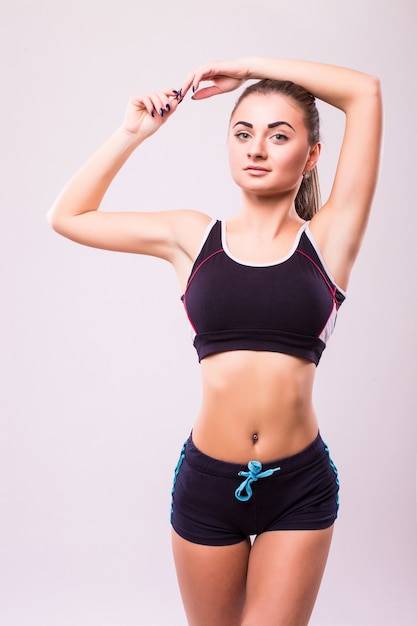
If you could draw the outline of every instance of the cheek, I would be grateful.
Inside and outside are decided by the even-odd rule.
[[[308,159],[308,151],[298,150],[290,150],[286,152],[287,153],[282,152],[277,155],[277,160],[283,169],[289,172],[292,172],[296,177],[303,172],[306,162]]]
[[[228,149],[228,157],[230,170],[232,174],[239,169],[239,164],[242,158],[241,151],[237,145],[229,142]]]

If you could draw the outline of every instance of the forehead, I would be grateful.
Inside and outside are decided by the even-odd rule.
[[[287,121],[293,126],[305,125],[302,111],[298,104],[290,97],[279,94],[272,93],[268,94],[253,93],[245,97],[236,108],[231,118],[232,125],[238,121],[245,121],[253,124],[266,125],[278,121]]]

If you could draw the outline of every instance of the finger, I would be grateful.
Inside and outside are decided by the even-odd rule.
[[[148,95],[151,104],[150,108],[150,112],[153,117],[158,116],[162,118],[175,110],[178,102],[174,93],[174,90],[170,89]]]
[[[183,83],[179,91],[181,92],[181,98],[184,98],[190,89],[191,87],[193,91],[193,93],[196,88],[195,81],[195,72],[189,74]]]
[[[138,98],[138,102],[142,101],[147,111],[150,115],[152,115],[154,111],[154,102],[151,96],[146,94],[139,99]]]
[[[208,98],[213,96],[222,94],[224,92],[216,85],[211,85],[211,86],[200,89],[193,94],[192,99],[195,100],[200,100]]]
[[[204,81],[208,81],[212,79],[216,76],[217,72],[213,67],[213,63],[206,63],[196,69],[188,75],[182,87],[183,95],[184,97],[191,87],[192,92],[194,93],[198,90],[200,83]]]
[[[217,75],[205,66],[195,72],[192,82],[191,87],[193,94],[196,93],[199,88],[201,82],[208,81],[212,80]]]

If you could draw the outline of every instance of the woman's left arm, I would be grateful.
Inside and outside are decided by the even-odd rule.
[[[377,78],[351,69],[307,61],[248,57],[234,61],[211,62],[195,71],[185,88],[192,85],[195,92],[193,98],[199,99],[232,90],[248,79],[259,79],[266,78],[292,81],[302,86],[316,97],[343,111],[346,117],[345,131],[333,185],[328,201],[312,220],[311,229],[330,269],[341,286],[346,286],[352,265],[357,255],[366,226],[376,184],[380,154],[382,127],[382,109],[380,85]],[[212,81],[212,85],[196,90],[201,81]]]

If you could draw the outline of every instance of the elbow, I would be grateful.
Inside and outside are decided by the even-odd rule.
[[[352,107],[352,110],[356,110],[360,111],[360,114],[371,115],[373,119],[382,119],[382,96],[380,79],[377,76],[362,74],[362,78],[354,95],[350,103]]]
[[[55,230],[54,223],[54,219],[53,210],[51,207],[46,214],[45,218],[49,226],[54,230]]]
[[[352,89],[347,93],[346,98],[341,104],[339,108],[348,114],[357,110],[364,111],[371,109],[375,113],[376,110],[381,110],[382,106],[382,97],[380,80],[377,76],[363,73],[357,73],[355,84],[352,85]]]
[[[383,118],[383,104],[382,95],[381,82],[379,78],[375,76],[370,76],[370,98],[373,103],[374,112],[375,118],[379,126],[379,130],[380,136],[382,132]]]
[[[381,99],[381,83],[378,76],[359,72],[356,76],[357,78],[351,93],[351,101],[359,100],[359,101],[372,99],[379,100]]]
[[[382,95],[381,82],[378,76],[370,76],[370,87],[372,92],[373,92],[380,100]]]
[[[378,76],[372,75],[366,75],[366,82],[364,88],[365,92],[368,97],[373,97],[377,102],[382,100],[381,82]]]
[[[54,207],[51,207],[48,211],[45,217],[48,224],[54,231],[59,233],[60,231],[59,225],[59,221],[54,210]]]
[[[61,235],[67,238],[67,228],[65,228],[66,221],[61,217],[59,215],[54,206],[52,206],[47,213],[45,217],[48,225],[52,228],[52,230]]]

